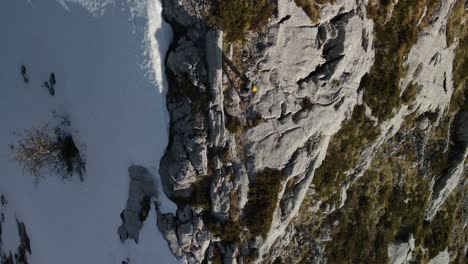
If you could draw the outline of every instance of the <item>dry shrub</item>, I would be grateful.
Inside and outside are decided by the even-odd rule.
[[[41,170],[47,169],[51,172],[61,176],[63,178],[71,177],[75,172],[83,181],[83,176],[85,172],[85,161],[74,141],[72,135],[66,132],[61,128],[57,126],[52,133],[47,124],[35,127],[25,130],[16,144],[11,146],[14,155],[14,159],[28,172],[35,176],[36,184],[41,174]],[[69,123],[68,120],[62,123]]]
[[[267,25],[270,17],[274,16],[276,10],[277,2],[276,0],[272,1],[268,0],[218,0],[212,13],[214,18],[211,24],[225,32],[226,36],[226,40],[230,42],[243,41],[248,30],[259,31]]]

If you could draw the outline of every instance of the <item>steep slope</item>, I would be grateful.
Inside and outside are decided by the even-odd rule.
[[[360,262],[370,259],[377,262],[427,261],[441,252],[440,259],[452,258],[462,262],[466,254],[464,233],[466,225],[466,135],[465,95],[466,65],[466,4],[463,0],[433,1],[314,1],[309,5],[301,1],[218,1],[164,0],[163,5],[165,18],[173,26],[175,37],[166,60],[169,87],[167,106],[171,116],[169,144],[159,169],[166,194],[179,205],[177,214],[161,214],[160,228],[175,254],[184,257],[190,264],[205,261],[229,263],[285,263]]]

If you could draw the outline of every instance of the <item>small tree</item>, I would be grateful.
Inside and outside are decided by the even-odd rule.
[[[81,155],[75,143],[71,134],[65,132],[58,126],[54,128],[54,133],[49,133],[51,132],[47,124],[39,127],[34,127],[25,131],[16,145],[10,145],[14,153],[14,157],[24,169],[36,177],[37,181],[43,168],[47,168],[52,172],[64,178],[71,176],[76,172],[82,181],[85,170],[85,160]],[[68,120],[64,121],[62,120],[61,124],[69,124]]]

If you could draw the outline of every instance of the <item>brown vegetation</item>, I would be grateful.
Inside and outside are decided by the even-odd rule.
[[[258,31],[265,27],[268,22],[269,18],[273,16],[276,10],[276,1],[264,0],[219,0],[213,13],[214,17],[213,25],[223,30],[226,35],[226,39],[230,42],[240,41],[244,40],[246,32],[249,30]]]
[[[248,201],[245,208],[245,213],[243,217],[243,221],[253,236],[264,236],[270,229],[274,212],[277,207],[279,193],[284,176],[283,172],[267,168],[267,169],[256,175],[255,181],[251,182],[249,186]]]
[[[399,81],[405,75],[406,70],[403,64],[405,55],[407,55],[410,49],[417,41],[420,30],[426,26],[429,22],[431,15],[435,10],[440,1],[424,0],[420,0],[399,1],[395,6],[392,1],[384,0],[370,1],[368,5],[368,14],[373,20],[375,24],[374,28],[375,32],[375,62],[369,73],[364,76],[361,82],[360,88],[364,90],[364,102],[372,109],[373,115],[382,120],[390,118],[393,114],[393,110],[401,104]],[[424,11],[425,7],[427,7],[425,19],[417,26],[417,23]]]
[[[35,177],[36,183],[41,174],[42,169],[47,168],[53,173],[57,174],[64,178],[71,176],[75,173],[82,179],[85,169],[85,162],[76,145],[71,134],[65,133],[61,128],[57,127],[54,130],[54,137],[46,124],[39,127],[35,127],[26,130],[19,141],[15,145],[11,145],[15,159],[23,168]]]
[[[322,5],[328,3],[332,3],[335,1],[333,0],[294,0],[297,6],[301,7],[304,11],[309,17],[313,23],[317,23],[319,21],[320,15],[320,5]]]

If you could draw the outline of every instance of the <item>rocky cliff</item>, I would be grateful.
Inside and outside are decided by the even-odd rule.
[[[179,205],[176,215],[159,213],[158,225],[174,253],[190,263],[286,263],[387,262],[398,263],[429,261],[436,258],[464,262],[466,257],[467,191],[467,150],[466,57],[467,51],[466,0],[377,1],[353,0],[317,1],[232,1],[227,15],[222,1],[162,0],[165,19],[173,26],[174,38],[166,58],[168,83],[167,106],[171,117],[169,145],[159,167],[165,193]]]

